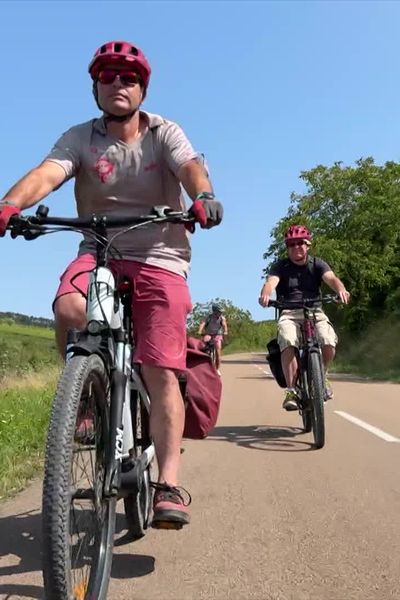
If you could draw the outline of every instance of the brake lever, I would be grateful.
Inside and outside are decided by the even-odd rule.
[[[17,228],[13,228],[10,230],[10,234],[12,239],[16,239],[17,237],[22,236],[25,240],[30,241],[36,239],[41,236],[44,232],[40,230],[33,231],[32,229],[24,229],[21,227]]]
[[[31,227],[32,225],[39,224],[40,220],[38,217],[33,216],[25,217],[17,216],[13,216],[10,218],[8,230],[9,229],[11,238],[15,239],[20,236],[24,237],[24,239],[29,241],[35,239],[44,233],[40,230],[33,231]]]
[[[175,215],[177,222],[181,223],[184,222],[190,223],[194,221],[193,216],[192,218],[188,212],[187,216],[183,216],[184,213],[180,211],[176,211],[169,206],[161,205],[157,205],[153,207],[152,212],[155,216],[155,219],[169,219],[171,222]]]
[[[329,303],[342,304],[338,295],[329,295],[322,298],[322,300],[323,303]]]
[[[33,231],[32,229],[28,229],[22,233],[23,236],[25,240],[30,241],[38,238],[39,237],[44,234],[44,231],[43,230],[39,230]]]
[[[26,222],[26,218],[22,217],[19,215],[14,215],[10,217],[10,218],[6,229],[10,232],[10,236],[14,239],[20,235],[22,235],[23,229],[23,227]]]
[[[170,206],[164,205],[155,205],[152,210],[152,214],[154,214],[156,218],[166,218],[168,217],[170,213],[174,212],[172,208]]]

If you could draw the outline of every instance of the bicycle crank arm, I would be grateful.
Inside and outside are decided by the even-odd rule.
[[[133,464],[132,468],[130,470],[121,472],[121,480],[120,495],[124,496],[130,494],[137,494],[142,487],[143,474],[155,456],[154,444],[150,444]]]

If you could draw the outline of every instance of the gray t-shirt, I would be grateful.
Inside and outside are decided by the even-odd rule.
[[[205,324],[205,333],[209,335],[222,335],[224,331],[223,320],[222,314],[217,316],[214,314],[210,314],[207,318]]]
[[[331,269],[327,263],[318,257],[308,257],[308,262],[304,265],[297,265],[287,258],[278,261],[270,267],[268,276],[276,276],[280,279],[276,289],[277,299],[281,301],[300,302],[305,298],[310,299],[319,298],[322,281],[322,276]]]
[[[153,205],[167,205],[176,210],[185,210],[185,204],[177,172],[184,163],[198,156],[180,127],[175,123],[153,114],[141,112],[148,124],[147,130],[135,143],[127,144],[109,135],[103,118],[95,119],[71,128],[58,140],[46,159],[61,165],[66,174],[66,180],[75,177],[75,194],[78,216],[85,217],[94,214],[126,216],[148,214]],[[114,244],[124,259],[140,261],[186,276],[191,256],[189,236],[183,224],[151,224],[119,236]],[[92,238],[85,236],[79,248],[79,254],[96,251]],[[109,239],[118,229],[109,231]]]

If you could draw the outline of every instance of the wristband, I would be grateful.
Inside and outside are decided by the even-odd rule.
[[[206,199],[213,200],[215,199],[215,195],[211,192],[201,192],[196,196],[195,200]]]
[[[3,206],[8,206],[6,205],[12,206],[18,208],[20,208],[16,203],[10,200],[0,200],[0,207]]]

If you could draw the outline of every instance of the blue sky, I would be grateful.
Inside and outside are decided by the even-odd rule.
[[[331,164],[339,159],[348,164],[371,154],[377,161],[398,160],[400,141],[400,38],[399,34],[400,2],[252,2],[206,1],[154,2],[103,2],[91,1],[17,2],[0,1],[0,32],[5,60],[0,98],[2,121],[1,181],[0,195],[28,170],[40,162],[63,131],[98,114],[92,97],[87,65],[96,47],[111,39],[128,39],[143,48],[154,70],[145,108],[180,123],[196,149],[206,153],[216,193],[226,209],[223,225],[211,231],[201,231],[193,237],[193,258],[190,284],[193,301],[205,301],[218,295],[249,311],[257,321],[267,316],[257,303],[264,263],[262,255],[268,244],[270,229],[286,212],[291,191],[303,190],[298,174],[319,164]],[[60,234],[29,243],[21,240],[0,239],[2,286],[0,311],[12,311],[41,316],[51,316],[51,304],[60,274],[75,254],[79,238],[71,234]],[[74,215],[73,187],[71,182],[47,199],[52,215]]]

